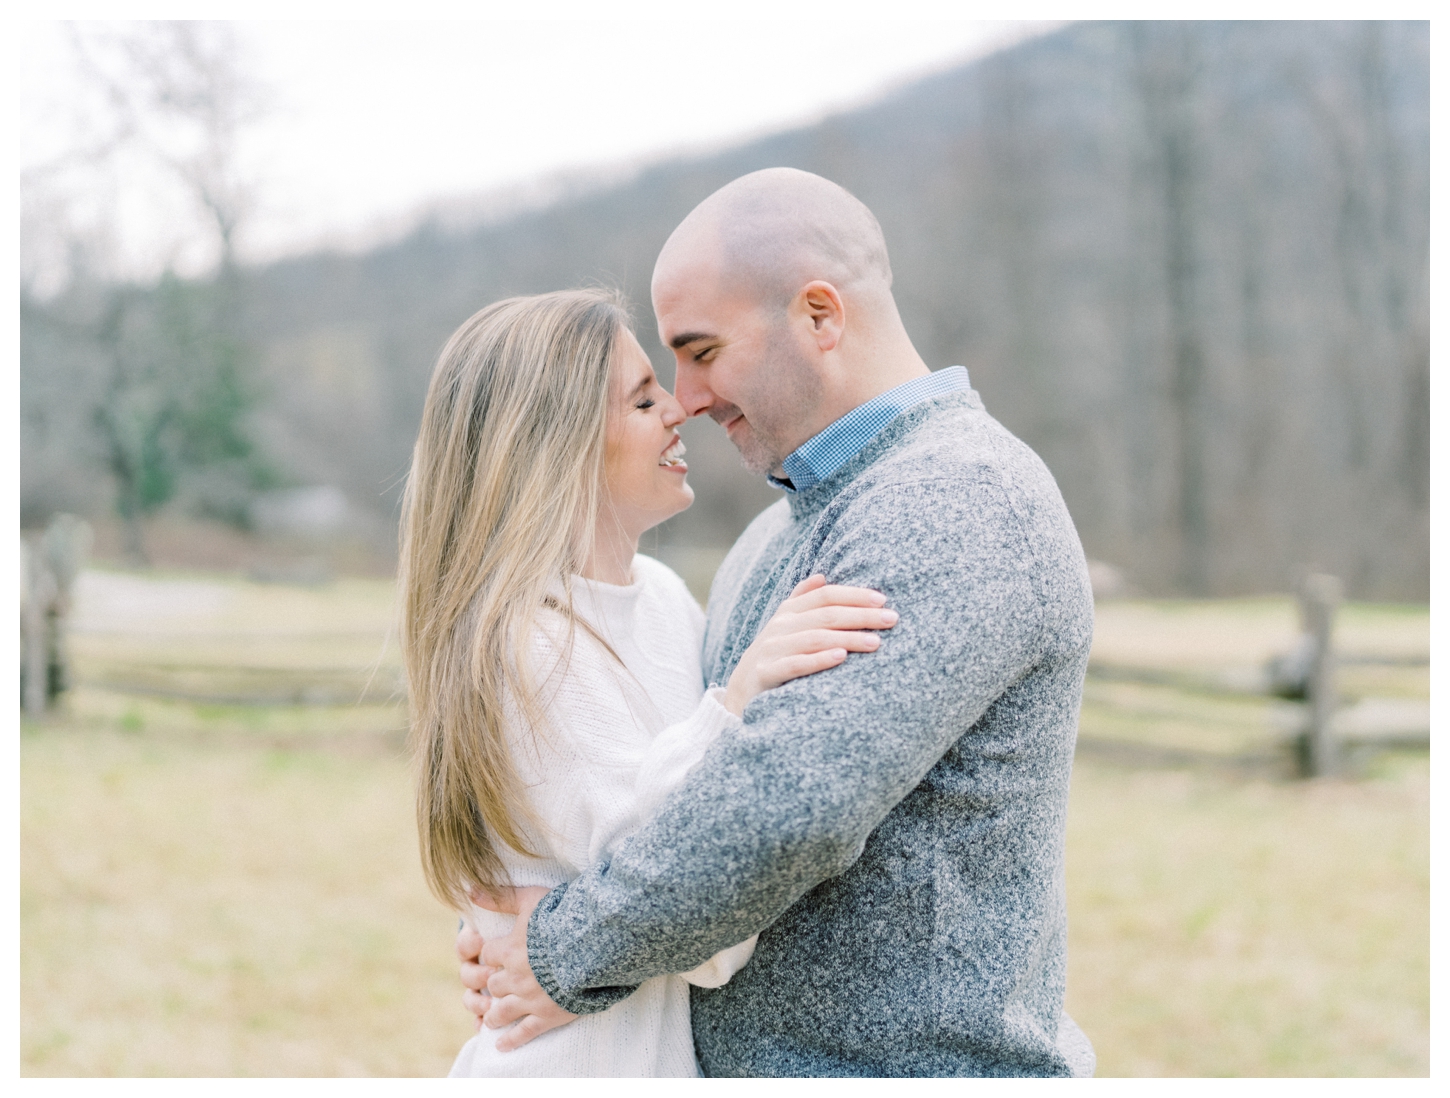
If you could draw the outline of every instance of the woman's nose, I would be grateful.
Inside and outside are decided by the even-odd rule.
[[[686,420],[688,416],[681,402],[672,395],[666,394],[660,402],[662,423],[667,427],[673,428]]]

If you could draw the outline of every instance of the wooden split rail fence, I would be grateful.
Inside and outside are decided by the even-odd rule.
[[[1429,743],[1428,717],[1412,702],[1406,707],[1392,699],[1369,699],[1350,709],[1338,686],[1341,667],[1419,667],[1428,665],[1428,657],[1338,652],[1334,639],[1336,617],[1343,600],[1343,583],[1334,576],[1313,573],[1304,579],[1297,594],[1301,634],[1291,650],[1271,660],[1261,675],[1212,675],[1193,671],[1096,663],[1089,665],[1089,679],[1169,688],[1190,694],[1247,697],[1273,696],[1300,704],[1298,726],[1291,743],[1296,771],[1305,778],[1338,774],[1346,768],[1347,754],[1389,748],[1426,748]],[[1195,762],[1200,753],[1124,742],[1086,739],[1079,745],[1097,753],[1128,760],[1134,757],[1166,763]],[[1251,756],[1231,757],[1203,754],[1204,759],[1244,764],[1265,762],[1263,752]]]

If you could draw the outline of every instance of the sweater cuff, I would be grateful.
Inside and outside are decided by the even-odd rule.
[[[726,728],[742,724],[742,719],[724,706],[725,687],[712,684],[703,695],[708,703],[708,726],[711,732],[717,735]]]
[[[558,886],[541,899],[531,915],[526,934],[529,963],[537,982],[554,1003],[573,1014],[581,1015],[601,1012],[630,996],[636,990],[637,986],[613,986],[569,990],[563,987],[555,970],[548,944],[547,919],[563,900],[568,887],[567,882]]]

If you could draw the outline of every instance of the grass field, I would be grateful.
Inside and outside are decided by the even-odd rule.
[[[316,590],[257,585],[216,577],[87,573],[73,646],[79,682],[61,715],[21,727],[21,1056],[24,1075],[440,1075],[470,1032],[451,959],[455,919],[428,895],[418,871],[395,647],[386,641],[393,594],[386,581],[344,580]],[[1266,655],[1292,641],[1295,614],[1287,599],[1207,603],[1118,603],[1102,605],[1069,816],[1069,1009],[1096,1044],[1101,1075],[1422,1075],[1428,1073],[1429,958],[1428,756],[1421,750],[1360,755],[1354,777],[1306,782],[1289,779],[1282,704],[1219,688],[1250,677]],[[1428,613],[1422,608],[1350,606],[1342,618],[1341,646],[1398,662],[1346,666],[1345,692],[1417,701],[1428,697]]]

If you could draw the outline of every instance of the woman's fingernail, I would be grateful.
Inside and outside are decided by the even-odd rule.
[[[883,594],[878,592],[872,594],[872,600],[876,606],[883,606],[886,601],[886,596]]]
[[[883,612],[883,619],[889,624],[895,624],[899,619],[899,615],[893,610],[888,609]]]

